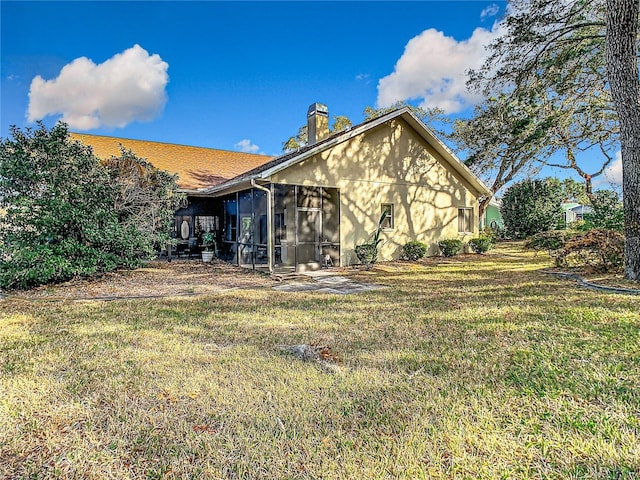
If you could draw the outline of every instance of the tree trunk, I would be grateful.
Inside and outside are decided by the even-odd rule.
[[[479,205],[479,218],[481,219],[483,218],[491,200],[494,196],[485,196],[480,200]],[[486,224],[485,227],[487,226]]]
[[[627,279],[640,281],[640,85],[636,53],[636,45],[639,4],[638,0],[607,0],[607,23],[606,46],[607,74],[613,99],[619,117],[623,174],[623,198],[625,222],[625,251],[624,274]]]

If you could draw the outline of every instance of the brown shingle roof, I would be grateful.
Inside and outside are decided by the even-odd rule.
[[[94,154],[100,158],[107,158],[111,156],[120,156],[120,145],[133,151],[138,157],[145,158],[157,168],[178,174],[178,183],[180,188],[192,190],[214,186],[233,178],[268,162],[273,158],[268,156],[198,147],[186,146],[166,143],[127,139],[79,133],[70,133],[71,138],[93,148]]]

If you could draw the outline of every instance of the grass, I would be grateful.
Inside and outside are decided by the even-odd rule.
[[[267,287],[192,298],[98,302],[30,302],[14,299],[0,303],[0,478],[203,478],[300,479],[369,478],[581,478],[640,479],[640,298],[580,289],[574,283],[539,272],[550,260],[522,253],[510,244],[489,255],[457,258],[436,264],[387,264],[353,276],[390,287],[386,289],[347,296],[276,292]],[[306,343],[328,345],[341,361],[333,370],[283,353],[278,346]]]

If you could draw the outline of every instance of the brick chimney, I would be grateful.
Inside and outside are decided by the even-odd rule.
[[[328,109],[326,105],[318,103],[315,103],[309,106],[307,114],[308,140],[308,145],[312,145],[327,137],[329,134],[329,128]]]

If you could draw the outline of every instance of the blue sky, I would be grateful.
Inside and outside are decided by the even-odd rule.
[[[140,122],[134,117],[126,126],[102,125],[90,129],[86,123],[70,121],[75,131],[237,150],[241,141],[267,154],[279,153],[283,141],[305,123],[306,107],[315,101],[327,104],[331,115],[347,115],[357,124],[366,105],[378,105],[378,81],[392,74],[409,41],[431,28],[456,41],[466,41],[479,26],[490,30],[501,2],[483,1],[399,2],[2,2],[2,118],[2,137],[7,138],[9,125],[28,126],[29,92],[36,75],[52,84],[66,65],[83,56],[98,66],[138,44],[150,57],[157,54],[166,65],[165,106],[149,106]],[[38,112],[49,125],[62,116],[54,111],[65,106],[47,97]],[[78,87],[88,72],[78,68],[74,76],[50,95],[62,95]],[[106,98],[126,98],[128,92],[111,92]]]
[[[275,155],[281,152],[283,142],[305,124],[307,107],[315,101],[328,105],[330,115],[345,115],[358,124],[365,106],[385,106],[395,100],[408,100],[417,105],[443,107],[452,117],[468,114],[478,98],[466,92],[464,71],[482,64],[485,45],[496,35],[495,25],[506,8],[506,1],[473,1],[395,2],[124,2],[47,2],[1,1],[1,137],[9,137],[9,126],[30,127],[40,118],[49,126],[64,118],[72,131]]]

